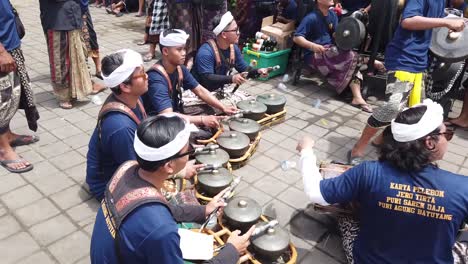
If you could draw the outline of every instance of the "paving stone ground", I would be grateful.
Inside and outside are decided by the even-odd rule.
[[[3,263],[89,263],[90,238],[98,205],[91,197],[84,183],[85,177],[87,144],[96,122],[96,117],[100,107],[88,101],[82,102],[72,110],[59,109],[51,91],[48,59],[45,41],[40,22],[38,0],[13,0],[25,25],[27,32],[22,45],[41,117],[37,133],[42,139],[34,145],[16,148],[19,153],[34,164],[34,170],[20,175],[12,174],[0,167],[0,255]],[[356,141],[368,115],[336,99],[332,90],[317,87],[313,82],[303,81],[298,87],[287,83],[288,91],[277,90],[278,78],[265,82],[250,81],[247,86],[250,92],[256,94],[271,91],[284,93],[288,100],[286,121],[263,132],[263,137],[259,147],[247,166],[235,171],[235,175],[243,175],[243,182],[240,186],[239,195],[245,195],[255,199],[264,206],[265,212],[274,210],[282,226],[291,231],[291,237],[298,250],[300,263],[345,263],[339,239],[329,217],[317,214],[308,208],[308,202],[302,191],[302,181],[299,173],[295,168],[284,172],[279,166],[282,160],[297,160],[295,149],[297,140],[304,135],[309,135],[317,140],[317,153],[320,160],[344,160],[346,153]],[[105,14],[105,10],[90,7],[98,37],[101,54],[105,55],[123,48],[131,48],[144,54],[147,48],[135,45],[143,36],[144,18],[136,18],[132,13],[119,18]],[[444,160],[439,163],[440,167],[458,173],[468,175],[468,131],[457,131]],[[24,115],[20,110],[12,121],[11,128],[17,133],[30,133]],[[315,97],[322,100],[320,108],[312,108],[312,101]],[[372,159],[376,157],[375,150],[369,147],[366,158]],[[456,102],[452,115],[457,116],[461,107],[461,102]],[[100,97],[105,98],[108,92]]]

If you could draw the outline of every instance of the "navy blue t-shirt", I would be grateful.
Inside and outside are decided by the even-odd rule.
[[[386,162],[373,161],[364,163],[349,170],[339,177],[321,181],[320,186],[322,195],[329,204],[357,201],[360,205],[359,215],[360,223],[360,230],[354,245],[353,255],[356,263],[453,263],[452,248],[455,242],[457,231],[468,214],[468,177],[452,173],[435,167],[431,165],[419,172],[405,172],[398,170]]]
[[[341,0],[342,7],[348,11],[350,13],[367,7],[371,2],[370,0]]]
[[[132,263],[136,264],[151,263],[184,263],[182,257],[182,253],[179,246],[180,242],[180,237],[178,233],[178,226],[168,208],[164,205],[157,203],[153,203],[140,206],[128,215],[125,219],[120,228],[120,251],[124,263]],[[97,214],[91,241],[91,250],[90,255],[92,264],[113,264],[118,263],[115,250],[114,240],[109,231],[101,207]]]
[[[21,42],[17,32],[16,25],[15,16],[13,13],[9,0],[0,0],[0,43],[4,46],[7,51],[10,51],[20,46]]]
[[[287,7],[284,9],[281,15],[282,16],[287,19],[292,20],[296,20],[298,15],[297,4],[295,0],[290,0]]]
[[[402,28],[400,24],[397,28],[392,40],[387,46],[385,54],[385,65],[388,70],[400,70],[415,73],[423,72],[428,66],[428,50],[430,45],[432,34],[432,30],[427,30],[411,31]],[[439,18],[444,16],[445,1],[423,0],[408,0],[402,15],[402,20],[413,17],[418,16],[433,18]]]
[[[129,160],[136,160],[136,155],[133,146],[135,132],[137,128],[137,124],[128,116],[119,112],[109,112],[101,122],[101,142],[99,142],[97,127],[94,131],[91,137],[88,148],[87,159],[86,181],[89,186],[91,192],[99,201],[103,198],[106,185],[120,165]],[[133,111],[141,121],[143,116],[137,106]]]
[[[329,28],[331,28],[331,32],[334,32],[338,23],[338,18],[335,12],[329,10],[328,15],[324,17],[319,10],[314,10],[306,16],[304,18],[301,22],[298,28],[296,29],[295,36],[301,36],[312,42],[316,44],[322,45],[333,44],[333,36],[331,36]],[[307,62],[313,52],[310,50],[305,50],[304,54],[304,58]]]
[[[165,77],[155,70],[152,69],[148,71],[148,91],[142,97],[146,112],[150,115],[156,115],[168,108],[172,108],[174,112],[180,112],[183,110],[179,108],[179,96],[176,88],[178,81],[178,75],[177,70],[170,74],[169,77],[172,83],[173,90],[172,91],[172,99],[169,93],[169,86]],[[196,88],[199,84],[185,66],[181,65],[184,79],[182,85],[184,90],[190,90]]]
[[[197,53],[195,60],[194,66],[192,71],[194,76],[201,85],[211,91],[215,90],[222,87],[214,87],[208,83],[201,80],[200,75],[207,74],[211,74],[226,75],[229,70],[229,66],[227,61],[230,57],[230,49],[223,50],[219,49],[222,53],[221,58],[221,66],[216,70],[216,59],[215,54],[213,49],[209,43],[204,43],[200,48]],[[238,46],[234,44],[235,58],[235,65],[233,65],[237,72],[244,72],[248,67],[244,60],[240,50]]]

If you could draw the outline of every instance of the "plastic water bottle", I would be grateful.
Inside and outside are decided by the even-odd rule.
[[[288,90],[287,86],[283,83],[282,82],[278,84],[277,87],[278,89],[284,91],[288,91]]]
[[[322,101],[318,98],[313,98],[315,99],[312,99],[311,103],[314,108],[320,108],[321,102]]]
[[[285,83],[289,81],[289,75],[288,74],[284,74],[282,80],[283,83]]]
[[[295,161],[294,161],[285,160],[280,163],[280,165],[282,170],[285,171],[292,169],[294,169],[296,166],[297,165]]]
[[[91,97],[91,102],[96,105],[102,105],[103,103],[102,99],[97,95],[95,95]]]

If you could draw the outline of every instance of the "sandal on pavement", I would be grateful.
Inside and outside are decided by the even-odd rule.
[[[142,46],[150,43],[147,41],[141,40],[143,41],[138,42],[137,44],[138,46]]]
[[[104,91],[105,89],[106,91],[106,87],[104,86],[103,86],[97,90],[92,90],[90,93],[90,95],[96,95]]]
[[[350,103],[350,105],[363,111],[369,113],[373,113],[373,111],[370,105],[366,103],[367,104],[354,104]]]
[[[155,55],[153,55],[149,53],[147,54],[143,57],[143,61],[146,62],[148,62],[154,59],[155,59]]]
[[[35,135],[18,135],[14,140],[10,142],[10,146],[13,147],[23,146],[31,144],[39,141],[39,137]]]
[[[62,109],[64,109],[68,110],[73,108],[73,104],[72,106],[71,102],[60,102],[59,105]]]
[[[13,173],[21,173],[30,171],[33,169],[33,165],[31,164],[28,165],[24,168],[18,169],[14,169],[7,165],[22,163],[26,162],[25,161],[24,159],[18,159],[16,160],[6,160],[0,161],[0,165],[2,166],[10,172]]]

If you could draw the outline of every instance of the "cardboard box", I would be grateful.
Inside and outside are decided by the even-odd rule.
[[[261,32],[267,35],[275,38],[278,43],[278,49],[281,50],[286,49],[292,47],[293,43],[292,39],[295,28],[295,23],[291,22],[286,24],[277,22],[278,23],[273,23],[273,16],[270,16],[263,19],[262,24]]]

